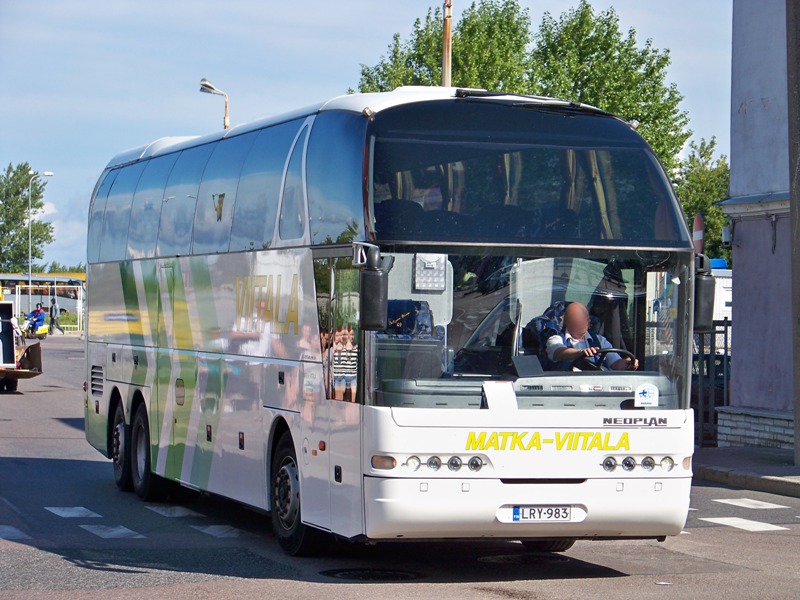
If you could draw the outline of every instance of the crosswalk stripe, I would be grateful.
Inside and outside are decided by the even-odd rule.
[[[123,538],[138,539],[144,539],[145,536],[129,529],[123,526],[86,525],[80,525],[81,528],[99,537],[106,539],[119,539]]]
[[[715,502],[753,509],[769,509],[790,508],[787,506],[745,498],[741,498],[739,499],[718,499],[712,500]]]
[[[717,524],[724,525],[753,532],[788,530],[788,528],[767,523],[734,517],[730,517],[726,518],[699,518],[701,520]]]
[[[192,528],[211,536],[219,538],[239,538],[243,533],[238,529],[231,526],[221,525],[214,525],[212,526],[192,526]]]
[[[190,509],[180,506],[147,505],[145,505],[146,508],[163,516],[171,518],[196,517],[205,517],[205,516]]]
[[[99,518],[100,515],[84,507],[43,507],[47,510],[63,518]]]
[[[11,540],[30,539],[30,536],[29,536],[20,530],[14,527],[6,525],[0,525],[0,539]]]

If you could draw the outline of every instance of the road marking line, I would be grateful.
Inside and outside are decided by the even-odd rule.
[[[688,510],[691,511],[697,511],[700,509],[690,507]]]
[[[715,502],[753,509],[767,509],[790,508],[789,506],[781,505],[745,498],[739,499],[718,499],[712,500]]]
[[[224,525],[215,525],[213,526],[190,526],[194,529],[211,536],[219,538],[238,538],[244,533],[235,527]]]
[[[163,516],[171,518],[194,517],[205,517],[205,516],[190,509],[180,506],[146,505],[144,507]]]
[[[717,524],[724,525],[752,532],[788,530],[788,528],[761,522],[735,517],[728,518],[699,518],[701,520]]]
[[[100,525],[80,525],[81,528],[99,537],[106,539],[119,539],[123,538],[140,539],[144,539],[144,536],[123,526],[116,526],[116,527]]]
[[[63,518],[100,518],[100,515],[84,507],[43,507],[47,510]]]
[[[691,533],[687,531],[682,531],[681,530],[680,535],[691,535]]]
[[[10,540],[29,539],[31,537],[24,533],[20,530],[14,527],[5,525],[0,525],[0,539]]]

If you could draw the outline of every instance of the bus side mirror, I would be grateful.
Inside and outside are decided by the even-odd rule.
[[[715,282],[710,265],[709,259],[704,255],[698,254],[696,258],[696,269],[694,299],[694,333],[708,333],[713,332],[713,319],[715,286]]]
[[[388,325],[388,276],[393,261],[389,261],[388,265],[384,266],[378,247],[370,244],[356,243],[354,247],[354,265],[361,267],[360,276],[360,295],[359,299],[360,329],[367,331],[384,331]]]

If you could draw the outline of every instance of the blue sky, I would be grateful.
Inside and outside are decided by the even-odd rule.
[[[199,93],[198,82],[204,76],[229,94],[233,125],[315,103],[357,87],[360,64],[374,65],[386,51],[394,32],[406,39],[416,17],[423,17],[430,6],[442,6],[438,0],[405,0],[398,2],[312,0],[289,2],[282,0],[172,1],[166,0],[0,0],[0,167],[27,161],[36,171],[53,171],[45,192],[46,216],[55,226],[55,242],[45,248],[45,262],[85,263],[86,214],[92,189],[105,164],[118,152],[165,136],[203,134],[222,128],[223,98]],[[634,27],[640,44],[651,37],[656,48],[670,50],[672,61],[668,77],[685,97],[682,109],[688,111],[695,140],[717,136],[719,153],[728,154],[730,121],[731,0],[671,0],[667,2],[636,0],[592,0],[596,12],[614,6],[624,30]],[[537,29],[545,10],[556,16],[576,5],[578,0],[520,1]],[[455,19],[470,1],[454,0]]]

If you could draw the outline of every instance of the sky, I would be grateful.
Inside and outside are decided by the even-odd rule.
[[[119,152],[166,136],[207,134],[222,128],[223,97],[199,93],[199,80],[204,77],[229,94],[231,121],[234,125],[310,105],[357,88],[362,63],[373,67],[385,53],[395,32],[407,39],[416,18],[424,18],[429,7],[441,7],[442,1],[306,0],[302,2],[235,0],[0,0],[0,169],[27,161],[34,170],[55,172],[46,181],[44,220],[53,222],[55,241],[46,247],[44,261],[73,265],[86,262],[86,222],[91,192],[106,163]],[[680,108],[688,112],[694,141],[716,137],[718,154],[729,153],[732,0],[590,0],[596,13],[614,6],[624,31],[634,28],[640,48],[649,37],[657,49],[669,49],[672,62],[667,79],[685,98]],[[520,0],[536,31],[546,11],[555,17],[576,6],[579,0]],[[472,0],[453,0],[455,22]]]

